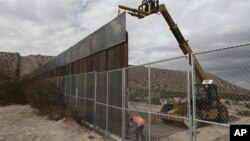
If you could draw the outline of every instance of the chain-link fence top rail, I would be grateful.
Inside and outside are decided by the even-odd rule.
[[[195,93],[196,101],[195,105],[196,109],[196,125],[200,126],[197,130],[197,137],[196,137],[198,141],[219,140],[229,140],[229,133],[228,124],[249,124],[250,122],[250,66],[249,64],[250,60],[250,43],[239,45],[216,50],[198,53],[193,55],[198,59],[208,78],[213,80],[214,84],[213,88],[209,88],[210,86],[199,87],[199,78],[195,77]],[[213,111],[210,109],[216,109],[213,112],[208,114],[208,110]],[[206,113],[208,118],[204,118],[204,113]]]

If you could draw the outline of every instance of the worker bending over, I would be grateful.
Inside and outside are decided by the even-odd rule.
[[[136,131],[135,129],[136,136],[136,140],[140,139],[139,138],[139,136],[141,136],[141,140],[144,141],[145,141],[145,138],[143,132],[144,127],[145,123],[145,122],[144,118],[141,117],[137,115],[131,116],[130,114],[129,119],[129,121],[134,123],[136,126]]]

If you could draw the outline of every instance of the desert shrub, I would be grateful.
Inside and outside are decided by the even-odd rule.
[[[154,96],[156,97],[152,97],[151,100],[151,104],[157,105],[161,105],[160,97]]]
[[[59,89],[52,83],[48,81],[44,81],[40,80],[41,81],[36,81],[27,86],[25,90],[26,96],[26,98],[29,104],[33,107],[39,110],[41,113],[46,114],[57,114],[57,112],[64,112],[60,110],[64,110],[65,108],[62,97],[62,95],[60,95]]]
[[[134,94],[130,94],[129,97],[129,101],[136,101],[136,95]]]
[[[134,94],[130,94],[132,95],[129,95],[129,101],[134,102],[142,102],[146,100],[142,97],[138,96]]]
[[[187,93],[185,92],[179,92],[169,91],[161,90],[159,91],[160,97],[160,98],[165,99],[175,97],[186,98],[187,97]]]
[[[140,102],[144,102],[148,99],[144,98],[148,95],[147,91],[141,88],[137,88],[136,87],[135,92],[129,94],[129,101]]]
[[[134,101],[135,102],[143,102],[144,101],[142,97],[136,97]]]
[[[25,94],[24,87],[25,89],[27,82],[26,84],[23,80],[17,79],[11,81],[3,83],[0,84],[0,105],[18,104],[23,104],[27,103],[25,96]]]
[[[242,116],[250,116],[250,111],[248,110],[241,110],[243,111],[239,111],[238,110],[237,115]]]
[[[19,104],[29,104],[33,107],[39,110],[40,114],[48,115],[49,118],[54,119],[59,119],[70,114],[67,113],[69,113],[64,104],[62,97],[62,95],[60,95],[59,90],[56,85],[48,81],[43,81],[41,80],[37,81],[33,81],[16,79],[14,80],[9,82],[3,83],[0,84],[0,105]]]
[[[235,101],[250,101],[250,95],[248,94],[242,94],[228,93],[219,93],[219,95],[221,98]]]
[[[230,101],[226,100],[225,103],[226,105],[230,105],[231,104]]]
[[[245,106],[246,108],[250,109],[250,103],[246,103]]]

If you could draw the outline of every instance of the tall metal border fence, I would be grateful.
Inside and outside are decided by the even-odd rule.
[[[128,120],[128,115],[139,116],[146,120],[143,132],[145,140],[160,141],[229,141],[229,124],[249,124],[250,120],[250,64],[250,43],[245,44],[192,54],[191,57],[187,56],[183,56],[137,66],[133,66],[110,71],[85,73],[55,77],[51,80],[59,86],[65,102],[76,115],[85,123],[95,130],[104,134],[108,140],[112,138],[120,140],[141,140],[136,138],[135,129],[135,125]],[[213,84],[216,85],[216,94],[209,98],[209,102],[201,99],[207,96],[201,93],[199,88],[200,81],[197,77],[194,66],[189,64],[189,60],[194,63],[194,55],[201,65],[209,79],[213,80]],[[224,118],[222,112],[229,112],[228,116]],[[215,102],[220,102],[223,108]],[[223,111],[220,109],[227,109]]]
[[[128,34],[126,31],[126,16],[124,12],[112,20],[76,44],[57,56],[51,61],[39,68],[29,75],[29,78],[36,79],[41,79],[58,78],[58,85],[64,95],[65,103],[71,108],[73,113],[80,119],[81,119],[87,123],[94,125],[98,124],[99,128],[108,128],[108,127],[105,127],[106,120],[110,123],[109,132],[116,133],[117,136],[122,136],[122,132],[121,130],[122,126],[121,122],[124,121],[121,111],[116,108],[122,108],[122,95],[120,94],[122,91],[122,81],[120,72],[115,72],[106,76],[95,72],[99,72],[123,68],[128,66]],[[105,102],[112,104],[113,108],[108,108],[102,107]],[[109,96],[107,99],[105,93],[107,89]],[[108,85],[106,85],[106,79],[108,79]],[[83,111],[80,107],[84,107]],[[103,116],[107,114],[107,117]]]
[[[55,58],[39,68],[28,75],[29,78],[42,79],[53,78],[51,77],[70,75],[96,71],[98,72],[112,70],[122,68],[128,66],[128,34],[126,31],[126,16],[125,12],[124,12],[97,30],[74,45],[57,56]]]

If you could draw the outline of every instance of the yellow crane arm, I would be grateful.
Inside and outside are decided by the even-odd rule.
[[[191,56],[192,50],[187,41],[183,36],[178,27],[173,20],[166,8],[164,4],[160,4],[162,5],[159,5],[158,10],[155,12],[153,13],[157,13],[160,12],[166,21],[170,28],[170,29],[175,37],[178,43],[180,48],[185,55],[188,54],[189,54],[189,64],[191,65],[192,62],[190,58],[191,58]],[[142,11],[137,9],[131,8],[124,6],[119,5],[118,7],[127,11],[131,15],[139,18],[140,19],[150,15],[151,13],[152,15],[151,11]],[[204,80],[208,79],[204,72],[204,71],[199,63],[196,58],[194,56],[195,70],[201,82]]]

